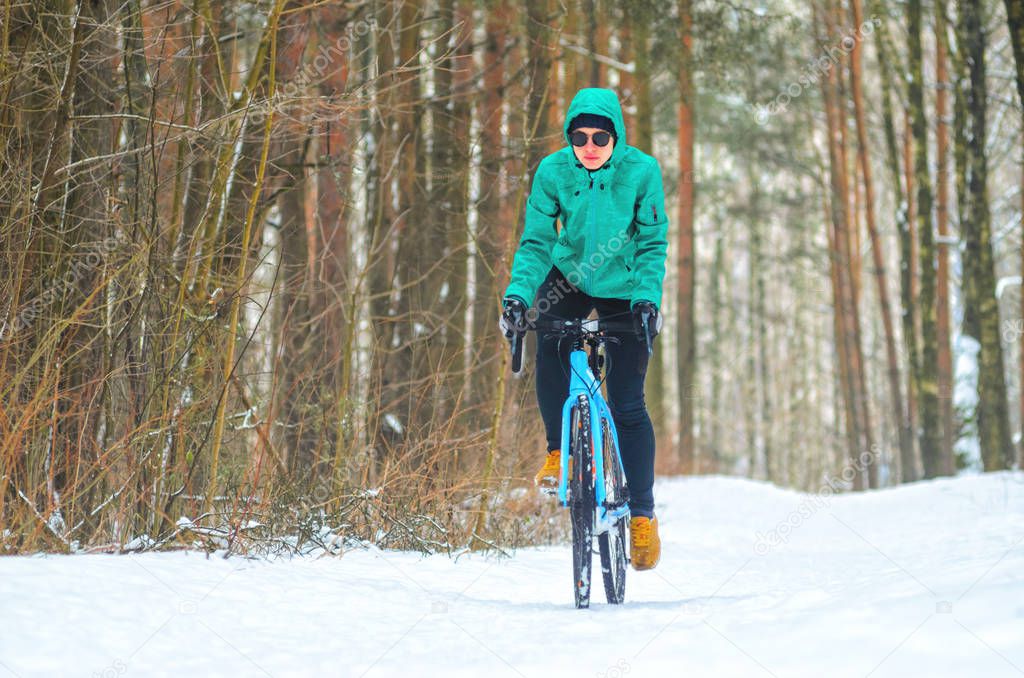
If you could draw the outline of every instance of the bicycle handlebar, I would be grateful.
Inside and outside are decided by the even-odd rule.
[[[522,332],[517,332],[509,339],[512,353],[512,371],[517,374],[521,371],[522,363],[523,340],[527,331],[544,332],[545,336],[558,335],[588,340],[606,336],[610,333],[635,333],[635,327],[632,321],[617,321],[601,319],[549,319],[526,320],[526,326]],[[648,357],[653,353],[651,333],[648,319],[649,313],[643,313],[644,338]]]
[[[634,332],[635,328],[632,321],[615,321],[600,319],[539,319],[534,321],[527,320],[526,331],[544,332],[569,336],[579,336],[585,338],[591,336],[603,336],[608,333]]]

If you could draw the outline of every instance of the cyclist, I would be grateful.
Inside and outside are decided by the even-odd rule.
[[[646,334],[640,319],[648,312],[648,331],[653,338],[662,329],[661,304],[667,244],[667,222],[660,166],[655,158],[626,143],[626,130],[617,93],[607,88],[583,88],[574,96],[564,120],[563,131],[568,145],[540,160],[526,205],[524,231],[514,257],[510,282],[503,297],[502,330],[510,339],[529,312],[584,319],[596,308],[599,318],[632,311],[636,334],[617,335],[621,342],[605,344],[611,369],[607,375],[608,400],[619,437],[623,465],[630,492],[630,549],[632,566],[639,571],[656,567],[661,555],[653,493],[655,438],[643,395],[647,360]],[[561,412],[568,393],[569,378],[565,371],[571,346],[565,342],[539,340],[536,358],[536,396],[546,431],[548,455],[534,482],[541,488],[555,489],[560,473]]]

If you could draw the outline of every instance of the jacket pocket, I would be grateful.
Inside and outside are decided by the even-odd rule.
[[[658,223],[665,217],[660,208],[659,201],[655,198],[649,197],[637,202],[634,209],[634,221],[641,225],[650,226]]]
[[[632,237],[626,244],[621,255],[622,256],[623,264],[626,270],[631,273],[635,268],[636,244]]]
[[[652,226],[667,223],[667,215],[664,208],[664,197],[659,168],[655,167],[653,178],[648,185],[640,187],[634,207],[634,220],[641,226]]]
[[[564,246],[567,246],[569,242],[568,230],[566,225],[563,223],[558,236],[557,240],[557,244]]]

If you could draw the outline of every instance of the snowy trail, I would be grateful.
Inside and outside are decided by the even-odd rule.
[[[669,675],[787,676],[1024,675],[1024,473],[1004,473],[925,482],[865,494],[834,496],[800,494],[741,479],[712,477],[658,480],[656,491],[663,544],[662,564],[651,572],[628,571],[625,606],[606,606],[602,589],[595,590],[591,610],[573,609],[569,547],[519,550],[511,560],[467,554],[457,561],[408,553],[348,552],[344,557],[267,562],[205,557],[196,553],[23,557],[0,558],[0,676],[100,675],[351,676],[429,675],[462,676],[646,676]]]

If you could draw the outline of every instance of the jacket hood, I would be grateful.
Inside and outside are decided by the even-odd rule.
[[[567,144],[572,145],[569,136],[569,125],[576,116],[583,113],[602,115],[611,119],[617,135],[612,154],[606,165],[616,163],[624,152],[627,144],[625,124],[621,106],[617,95],[614,90],[606,88],[584,88],[579,90],[572,100],[566,113],[563,125],[563,135]]]

